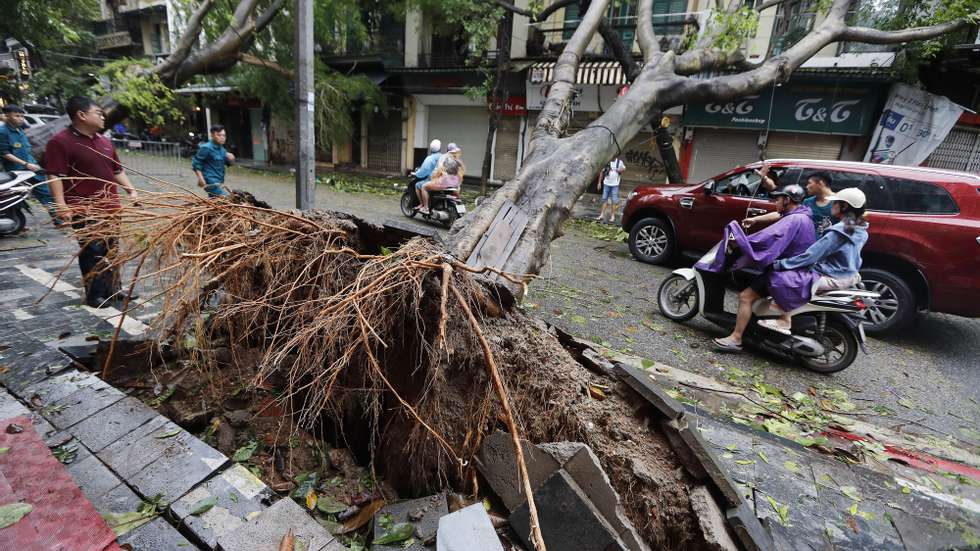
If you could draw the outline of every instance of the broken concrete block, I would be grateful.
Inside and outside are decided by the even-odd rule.
[[[738,548],[728,531],[728,524],[724,514],[706,486],[697,486],[691,490],[690,495],[691,506],[697,517],[703,535],[710,551],[738,551]]]
[[[775,546],[770,536],[765,530],[752,509],[747,502],[742,502],[739,506],[728,510],[726,516],[730,526],[745,549],[749,551],[775,551]]]
[[[489,517],[482,503],[477,503],[440,518],[438,524],[437,551],[504,551],[500,541]]]
[[[563,467],[568,461],[586,445],[580,442],[573,442],[564,441],[560,442],[555,442],[538,444],[537,447],[552,456],[558,464],[559,467]]]
[[[628,518],[621,504],[619,496],[613,487],[598,458],[588,446],[582,445],[579,451],[564,464],[563,468],[585,493],[602,516],[613,528],[626,544],[628,548],[634,551],[646,551],[650,549],[643,541]]]
[[[374,528],[374,539],[384,536],[385,530],[377,520],[386,515],[390,516],[391,525],[407,522],[412,523],[415,527],[415,536],[416,542],[407,548],[402,546],[403,541],[389,545],[372,545],[372,551],[396,551],[400,550],[417,551],[426,550],[425,543],[434,537],[439,526],[439,518],[448,514],[448,506],[445,492],[427,497],[387,505],[381,509],[375,517]]]
[[[591,348],[585,348],[581,354],[580,363],[592,372],[597,374],[611,377],[615,375],[615,367],[613,363],[608,360]]]
[[[627,550],[625,544],[610,524],[606,522],[585,493],[565,470],[559,470],[534,492],[541,532],[548,548],[557,550],[574,549],[578,551],[594,551]],[[525,502],[509,518],[510,524],[529,550],[533,548],[530,536],[530,515],[528,506]]]
[[[616,364],[616,373],[618,378],[639,394],[649,403],[665,418],[669,420],[679,419],[686,411],[685,406],[671,397],[651,379],[648,373],[640,369],[620,362]]]
[[[300,506],[291,499],[283,498],[264,511],[247,519],[243,525],[237,529],[219,534],[217,538],[218,548],[222,551],[277,551],[283,537],[291,530],[299,543],[303,545],[304,551],[344,551],[346,548]]]
[[[678,455],[685,468],[692,476],[701,481],[710,480],[718,489],[726,501],[723,505],[727,508],[736,507],[743,501],[735,484],[728,476],[702,436],[696,426],[696,417],[692,417],[686,414],[673,421],[661,423],[661,427],[669,439],[674,450]]]
[[[520,477],[512,441],[510,434],[497,430],[484,439],[477,456],[477,468],[493,490],[501,499],[505,507],[511,512],[518,508],[526,499]],[[546,480],[560,467],[559,462],[549,453],[523,440],[522,447],[532,489],[539,487]]]

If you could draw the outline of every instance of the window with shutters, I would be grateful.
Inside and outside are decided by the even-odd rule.
[[[655,33],[661,37],[683,35],[684,25],[688,4],[687,0],[655,0],[653,7],[653,24]]]

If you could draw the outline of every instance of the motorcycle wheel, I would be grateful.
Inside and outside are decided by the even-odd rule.
[[[447,228],[451,228],[454,223],[459,217],[455,204],[451,202],[447,202],[446,206],[448,217],[445,223]]]
[[[5,235],[13,235],[22,231],[26,226],[26,218],[24,212],[19,208],[10,208],[0,213],[0,216],[12,219],[16,224],[14,228],[7,232],[4,232]]]
[[[859,346],[857,338],[849,327],[839,322],[827,321],[823,336],[818,340],[825,348],[825,354],[817,357],[798,357],[803,366],[812,371],[823,374],[831,374],[842,370],[851,365],[856,358]]]
[[[666,317],[674,321],[681,322],[689,320],[698,313],[700,299],[696,280],[688,280],[682,276],[676,274],[672,274],[662,282],[658,290],[657,301],[659,311]]]
[[[414,218],[418,211],[414,209],[416,197],[412,191],[406,191],[402,196],[400,202],[400,208],[403,215],[410,218]]]

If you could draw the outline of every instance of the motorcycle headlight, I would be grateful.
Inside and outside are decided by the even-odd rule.
[[[627,201],[631,201],[634,197],[638,195],[639,194],[635,191],[631,191],[627,196]]]

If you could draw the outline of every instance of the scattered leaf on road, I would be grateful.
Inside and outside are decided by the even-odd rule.
[[[853,486],[841,486],[840,489],[841,493],[856,502],[863,501],[857,489]]]
[[[192,507],[189,514],[195,516],[203,514],[213,508],[217,502],[217,496],[210,496],[210,497],[202,499],[195,503]]]
[[[788,526],[789,510],[789,506],[780,504],[774,499],[770,496],[767,496],[767,499],[771,506],[774,512],[778,514],[780,523],[784,526]]]
[[[318,497],[314,489],[310,489],[305,498],[305,502],[307,509],[311,511],[317,507]]]
[[[909,494],[911,493],[911,489],[907,486],[902,486],[902,488],[901,490],[903,494]]]
[[[587,319],[583,316],[578,314],[575,314],[569,317],[570,321],[577,324],[584,325],[587,323]]]
[[[108,513],[103,515],[103,518],[111,529],[113,530],[117,537],[121,536],[138,527],[148,522],[152,519],[157,516],[155,511],[134,511],[136,512],[116,513]]]
[[[155,435],[155,438],[159,439],[163,439],[170,438],[177,435],[181,433],[181,428],[175,428],[175,429],[162,433]]]
[[[744,459],[740,460],[737,460],[735,463],[742,465],[756,464],[755,463],[757,462],[753,459]]]
[[[327,514],[334,514],[342,512],[346,510],[348,506],[329,496],[323,495],[318,497],[317,504],[317,509],[321,512]]]
[[[21,520],[25,516],[32,511],[33,507],[32,505],[25,503],[12,503],[6,505],[0,506],[0,529],[5,528],[14,524]]]
[[[292,529],[289,529],[287,533],[283,537],[280,542],[278,549],[278,551],[294,551],[295,544],[295,540],[294,535]]]
[[[644,369],[648,369],[653,366],[655,362],[651,360],[644,358],[645,359],[641,359],[641,365]]]
[[[353,517],[345,522],[343,526],[342,533],[348,533],[358,529],[370,521],[378,510],[384,505],[384,501],[379,499],[365,506]]]
[[[4,447],[0,448],[0,455],[7,453],[10,449],[10,447]]]
[[[793,473],[800,473],[800,466],[796,463],[792,461],[784,461],[784,467],[789,471]]]
[[[249,460],[258,448],[258,441],[253,440],[238,449],[233,455],[232,460],[236,462],[244,462]]]
[[[378,545],[382,545],[401,542],[411,538],[414,532],[414,526],[410,523],[404,522],[393,525],[390,530],[373,540],[373,544]]]
[[[757,452],[758,456],[766,463],[768,464],[769,460],[767,456],[764,451],[761,450]]]

